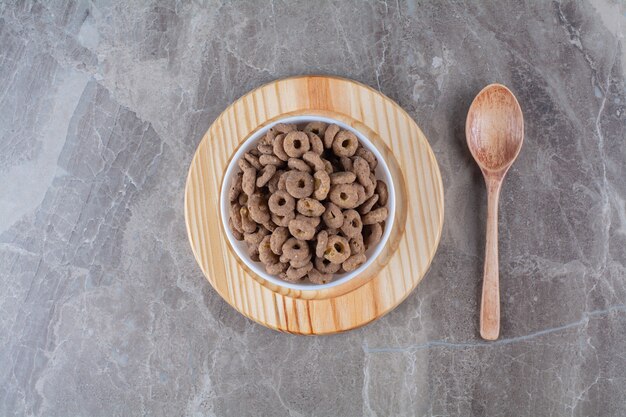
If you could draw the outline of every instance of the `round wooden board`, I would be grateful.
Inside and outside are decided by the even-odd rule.
[[[443,222],[443,187],[437,162],[425,137],[417,125],[403,109],[381,93],[354,81],[328,76],[302,76],[276,81],[258,88],[233,103],[212,124],[199,145],[190,167],[185,192],[185,216],[188,234],[194,255],[208,281],[227,302],[250,319],[276,330],[298,334],[325,334],[341,332],[364,325],[384,315],[402,302],[422,279],[432,260],[440,239]],[[230,248],[220,221],[219,198],[223,173],[238,146],[258,128],[278,118],[297,114],[313,114],[330,116],[345,121],[385,148],[383,153],[392,156],[401,174],[396,186],[401,213],[397,213],[394,228],[375,276],[357,288],[329,290],[322,299],[306,297],[266,285],[244,268]]]

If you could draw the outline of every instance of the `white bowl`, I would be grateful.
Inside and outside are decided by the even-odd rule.
[[[381,154],[368,138],[345,123],[331,118],[311,115],[301,115],[282,118],[267,125],[255,132],[240,146],[231,160],[224,175],[221,190],[220,200],[221,208],[221,218],[225,232],[232,248],[244,264],[257,275],[275,285],[295,290],[306,291],[328,289],[341,285],[356,277],[371,265],[383,249],[391,233],[395,217],[396,200],[394,184],[387,164]],[[378,244],[366,251],[367,261],[354,271],[341,274],[335,274],[333,281],[325,284],[301,283],[291,283],[269,274],[265,271],[262,263],[251,260],[248,254],[246,243],[235,239],[228,225],[229,205],[228,192],[232,178],[240,171],[237,162],[245,153],[253,148],[261,137],[273,126],[279,123],[294,123],[300,125],[314,121],[320,121],[330,124],[337,124],[343,129],[353,132],[358,138],[364,147],[373,152],[378,160],[376,171],[376,177],[386,182],[389,196],[387,205],[389,212],[382,238]]]

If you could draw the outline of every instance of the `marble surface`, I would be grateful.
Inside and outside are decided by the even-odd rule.
[[[0,2],[0,389],[0,416],[511,416],[626,416],[626,104],[625,3],[617,1],[449,2],[410,1],[332,2],[323,1],[149,2],[56,0],[42,3]],[[395,311],[364,328],[330,337],[300,337],[276,333],[242,317],[214,293],[194,261],[185,232],[182,201],[186,172],[196,146],[212,121],[232,101],[260,84],[286,76],[311,73],[350,77],[380,90],[401,104],[425,131],[440,163],[445,187],[446,218],[441,243],[429,273],[413,294]],[[489,82],[505,82],[518,96],[526,118],[526,143],[504,186],[500,217],[500,254],[502,314],[501,339],[491,344],[479,340],[477,327],[484,238],[485,189],[465,145],[464,120],[471,98]]]

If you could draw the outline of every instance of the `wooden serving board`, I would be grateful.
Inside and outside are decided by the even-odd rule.
[[[356,328],[379,318],[401,303],[422,279],[432,260],[440,239],[443,222],[443,188],[438,166],[429,144],[418,126],[402,108],[382,94],[362,84],[346,79],[324,76],[302,76],[272,82],[247,94],[228,107],[212,124],[199,145],[190,167],[185,192],[185,216],[188,234],[194,255],[208,281],[225,300],[244,315],[270,328],[296,334],[330,334]],[[396,190],[396,218],[389,241],[373,266],[355,280],[320,293],[295,291],[273,286],[246,269],[231,249],[221,223],[219,197],[223,174],[237,147],[257,129],[279,118],[300,114],[328,116],[346,122],[369,138],[381,152],[390,167]]]

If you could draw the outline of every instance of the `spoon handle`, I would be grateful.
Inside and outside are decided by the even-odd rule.
[[[485,255],[480,320],[480,331],[481,337],[487,340],[495,340],[499,337],[500,321],[499,269],[498,262],[498,209],[500,190],[502,184],[501,179],[486,178],[488,198],[487,222]]]

